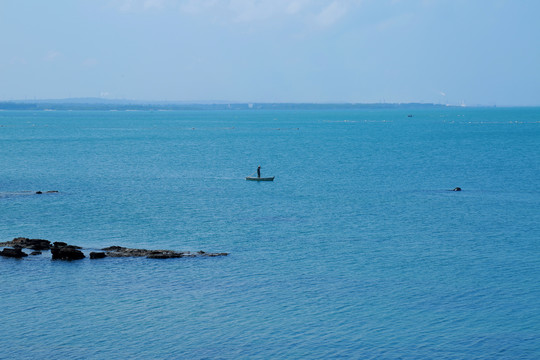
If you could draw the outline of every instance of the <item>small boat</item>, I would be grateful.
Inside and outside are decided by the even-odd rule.
[[[273,181],[275,177],[252,177],[248,176],[247,178],[246,176],[246,180],[255,181]]]

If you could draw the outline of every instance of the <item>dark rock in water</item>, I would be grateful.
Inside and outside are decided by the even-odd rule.
[[[123,247],[117,246],[111,246],[109,247],[104,248],[101,250],[108,251],[120,251],[124,249],[128,249]]]
[[[89,255],[91,260],[92,259],[98,259],[105,258],[107,255],[103,252],[92,252]]]
[[[41,191],[36,191],[35,195],[36,194],[43,194],[43,192]]]
[[[40,251],[34,251],[29,254],[31,255],[39,255],[43,253]]]
[[[108,256],[115,257],[144,257],[153,256],[156,258],[163,256],[164,259],[166,255],[170,255],[169,258],[176,254],[180,255],[183,253],[178,253],[174,251],[170,250],[152,250],[142,249],[128,248],[117,246],[112,246],[102,249],[102,250],[106,251]]]
[[[46,240],[36,240],[32,245],[28,246],[27,247],[33,250],[38,250],[36,251],[42,250],[46,250],[50,249],[50,242],[49,242]]]
[[[24,248],[35,250],[30,255],[37,255],[41,254],[41,250],[50,250],[52,255],[52,260],[76,260],[85,258],[84,252],[80,251],[81,247],[68,244],[64,242],[55,242],[52,244],[48,240],[19,237],[7,242],[0,243],[0,247],[6,247],[0,254],[0,256],[17,257],[24,257],[28,255],[21,250]],[[145,249],[127,248],[119,246],[113,246],[102,249],[104,252],[90,252],[90,259],[98,259],[106,257],[146,257],[152,259],[165,259],[189,257],[208,257],[227,256],[229,253],[208,253],[201,250],[196,252],[167,250],[151,250]]]
[[[453,191],[459,191],[463,190],[459,187],[457,187],[452,190]]]
[[[52,247],[50,241],[41,239],[31,239],[22,237],[18,237],[9,242],[1,243],[0,242],[0,246],[10,246],[15,247],[15,246],[23,248],[27,248],[35,250],[48,250]]]
[[[51,245],[50,241],[42,239],[33,239],[21,237],[17,237],[19,238],[15,238],[11,241],[0,243],[0,246],[9,246],[14,247],[31,249],[36,251],[47,250],[54,248],[58,249],[67,246],[71,246],[64,242],[56,242]],[[70,247],[77,249],[81,249],[81,247],[75,246]]]
[[[147,258],[152,259],[161,259],[180,258],[184,256],[180,253],[170,254],[172,253],[152,253],[147,256]]]
[[[55,260],[77,260],[85,258],[85,255],[79,250],[76,247],[67,245],[69,246],[67,246],[54,248],[51,249],[52,259]]]
[[[82,249],[82,247],[73,245],[70,245],[64,242],[54,242],[52,248],[52,249],[57,248],[70,247],[76,249]]]
[[[192,253],[188,251],[184,252],[179,252],[171,250],[156,250],[138,249],[128,248],[117,246],[113,246],[101,249],[106,252],[107,256],[114,257],[145,257],[153,259],[168,259],[172,258],[193,257],[199,257],[206,256],[210,257],[219,256],[225,256],[229,254],[225,253],[207,253],[203,251]]]
[[[228,256],[228,253],[208,253],[210,254],[206,254],[206,256],[212,257],[223,256]]]
[[[25,253],[19,248],[5,248],[1,251],[0,252],[0,256],[16,258],[20,258],[28,256],[29,255]]]

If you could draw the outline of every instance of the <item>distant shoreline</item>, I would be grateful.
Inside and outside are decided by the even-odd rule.
[[[102,111],[113,110],[124,111],[131,110],[148,111],[171,110],[293,110],[356,109],[421,109],[444,108],[458,108],[461,106],[427,103],[233,103],[218,102],[214,103],[199,103],[165,102],[120,101],[93,99],[65,99],[63,100],[41,100],[29,101],[25,100],[13,101],[0,101],[0,110],[32,110],[36,111],[59,110],[91,110]]]

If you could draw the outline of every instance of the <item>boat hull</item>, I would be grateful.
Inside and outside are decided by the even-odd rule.
[[[274,179],[274,177],[246,177],[246,180],[251,181],[273,181]]]

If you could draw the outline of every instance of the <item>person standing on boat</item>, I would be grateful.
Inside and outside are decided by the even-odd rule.
[[[257,169],[257,175],[259,179],[261,177],[260,172],[261,167],[259,165]]]

